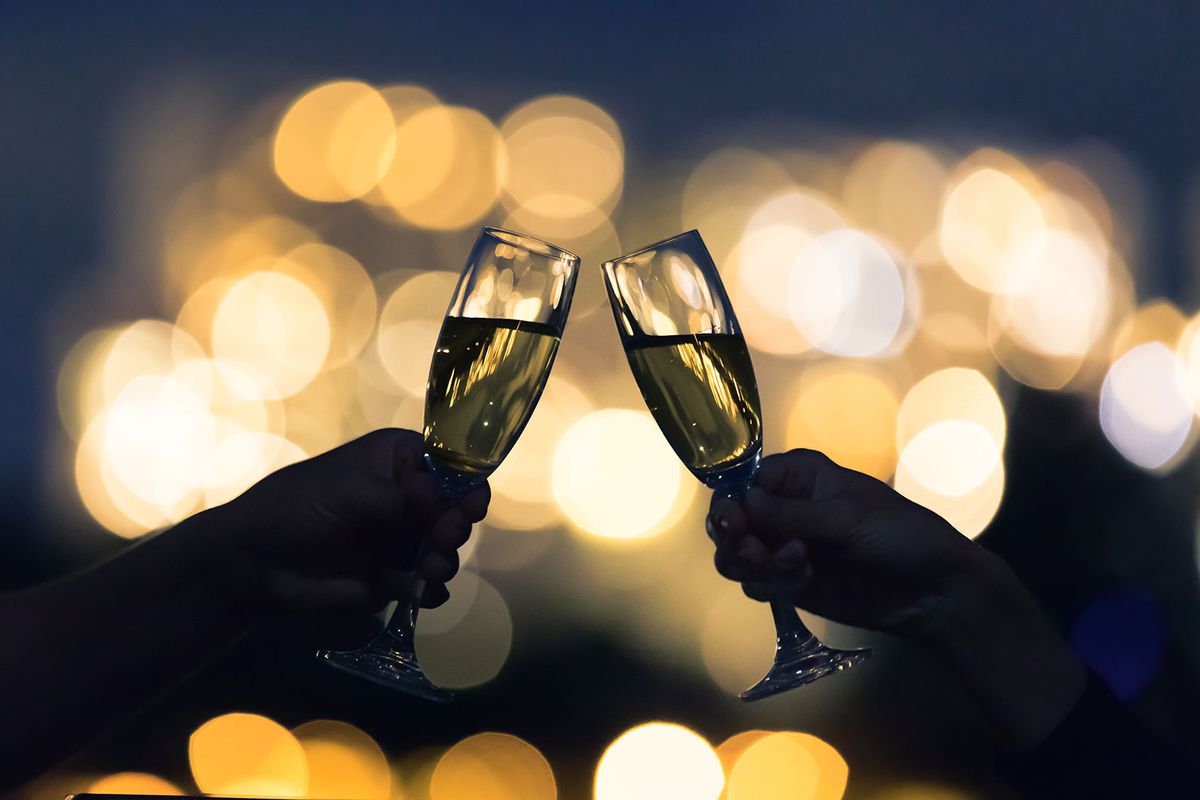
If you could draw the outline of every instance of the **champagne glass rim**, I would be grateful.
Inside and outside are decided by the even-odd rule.
[[[666,245],[682,239],[694,236],[703,245],[703,241],[697,228],[692,229],[670,236],[627,253],[621,255],[611,260],[604,262],[603,267],[608,268],[614,266],[618,263],[654,250],[659,249]]]
[[[579,256],[563,248],[541,239],[525,234],[493,226],[487,226],[483,228],[483,233],[506,243],[529,251],[536,254],[578,264],[580,260]]]

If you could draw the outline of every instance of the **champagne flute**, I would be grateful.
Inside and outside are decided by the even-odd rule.
[[[648,407],[672,448],[692,473],[709,488],[733,498],[742,498],[754,478],[762,453],[761,411],[753,366],[732,307],[715,266],[697,230],[692,230],[603,264],[606,288],[630,367]],[[770,604],[778,636],[774,663],[764,678],[739,696],[751,702],[799,686],[857,664],[869,656],[870,650],[840,650],[827,647],[806,629],[784,584],[776,584]]]
[[[426,393],[424,431],[426,464],[450,502],[455,502],[482,484],[508,454],[530,418],[548,378],[566,322],[578,273],[579,257],[541,240],[496,228],[485,228],[474,245],[451,300],[432,358]],[[421,670],[414,648],[414,629],[425,583],[417,579],[412,597],[400,601],[383,631],[365,647],[350,651],[319,651],[318,658],[333,667],[426,699],[447,703],[453,693],[433,684]]]

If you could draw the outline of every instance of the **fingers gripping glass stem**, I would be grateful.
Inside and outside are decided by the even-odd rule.
[[[608,296],[632,372],[654,418],[674,450],[691,472],[708,487],[739,501],[744,496],[757,469],[762,448],[761,410],[753,367],[733,309],[716,268],[697,231],[692,230],[603,264],[603,272]],[[739,696],[753,701],[807,683],[858,663],[869,655],[867,650],[843,651],[825,647],[802,623],[786,585],[777,580],[771,606],[777,632],[776,660],[765,678]]]
[[[483,229],[460,276],[435,347],[427,385],[424,430],[426,465],[452,507],[474,489],[481,486],[507,455],[528,422],[548,378],[566,322],[577,277],[579,260],[575,255],[531,237],[494,228]],[[418,571],[413,571],[410,596],[400,601],[383,632],[362,649],[342,652],[321,651],[317,656],[329,665],[382,685],[435,701],[449,701],[453,694],[433,684],[422,672],[414,649],[415,626],[425,586]],[[419,566],[427,548],[422,544],[415,563]]]

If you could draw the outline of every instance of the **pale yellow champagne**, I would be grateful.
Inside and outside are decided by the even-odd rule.
[[[424,437],[428,453],[443,465],[462,473],[487,475],[504,459],[526,424],[545,385],[560,340],[557,330],[546,324],[502,319],[451,317],[445,318],[432,360],[426,396]]]
[[[624,343],[630,366],[648,407],[668,441],[684,464],[702,481],[750,458],[755,458],[761,450],[761,413],[753,366],[741,335],[704,333],[673,336],[637,336],[626,339]]]

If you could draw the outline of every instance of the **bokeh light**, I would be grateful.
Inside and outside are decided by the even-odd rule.
[[[1111,349],[1111,360],[1115,361],[1127,352],[1135,347],[1152,342],[1160,342],[1173,347],[1181,338],[1189,322],[1178,307],[1167,300],[1159,299],[1150,301],[1140,306],[1121,323],[1113,337]]]
[[[996,322],[1024,348],[1046,356],[1082,358],[1097,340],[1109,318],[1111,307],[1109,276],[1106,256],[1072,233],[1056,230],[1044,233],[1037,241],[1038,254],[1029,258],[1037,264],[1036,271],[1021,287],[995,299],[992,307]]]
[[[554,373],[549,379],[532,417],[515,446],[489,481],[493,491],[493,498],[489,510],[489,519],[494,525],[520,530],[533,530],[554,524],[561,517],[555,502],[550,470],[546,468],[553,460],[556,446],[569,429],[592,410],[592,404],[585,393],[567,378]]]
[[[899,403],[895,389],[885,376],[870,367],[849,362],[833,361],[811,365],[805,370],[797,385],[797,397],[787,418],[786,449],[801,447],[819,450],[841,465],[886,480],[894,471],[897,454],[895,442],[896,423]]]
[[[715,684],[727,693],[736,694],[757,682],[768,671],[774,656],[775,631],[770,614],[765,606],[746,597],[737,584],[722,585],[705,614],[701,635],[701,653],[706,671]]]
[[[635,539],[656,533],[677,503],[682,491],[694,492],[691,476],[686,475],[649,413],[623,409],[604,409],[587,415],[573,425],[561,438],[555,450],[552,466],[553,491],[560,506],[570,521],[582,531],[607,539]]]
[[[624,733],[608,746],[597,766],[594,787],[594,800],[717,800],[725,784],[721,761],[705,739],[684,726],[663,722],[651,722],[636,727]]]
[[[205,722],[189,738],[188,753],[193,779],[200,790],[207,794],[255,796],[301,797],[307,792],[308,774],[305,752],[299,741],[287,729],[270,719],[260,715],[236,712],[221,715]]]
[[[1191,395],[1197,414],[1200,414],[1200,313],[1190,319],[1179,335],[1175,348],[1178,357],[1185,373],[1186,383]]]
[[[417,627],[416,649],[425,672],[436,684],[451,689],[467,688],[484,684],[497,676],[507,660],[511,649],[513,632],[512,618],[504,598],[494,586],[482,578],[475,578],[474,597],[454,599],[454,595],[442,608],[422,611],[422,624]],[[458,618],[451,624],[442,622],[439,617]]]
[[[941,247],[946,259],[969,284],[989,292],[1003,294],[1022,291],[1033,282],[1042,264],[1047,223],[1030,178],[1022,179],[1011,173],[1021,174],[1018,167],[1003,171],[992,166],[975,166],[969,158],[959,169],[947,191],[942,205],[939,231]]]
[[[455,285],[455,276],[444,272],[427,272],[417,274],[401,283],[386,300],[381,311],[375,345],[380,362],[395,385],[412,395],[420,397],[424,395],[431,359],[443,317]]]
[[[794,182],[785,167],[775,159],[752,149],[732,147],[719,150],[706,157],[691,172],[683,189],[680,229],[699,229],[711,254],[718,266],[728,263],[730,254],[740,241],[751,218],[769,199],[794,188]]]
[[[379,184],[379,194],[404,222],[418,227],[436,230],[457,230],[478,221],[490,210],[497,200],[506,170],[502,139],[495,125],[478,111],[464,107],[438,104],[421,109],[400,124],[395,133],[395,156]]]
[[[217,307],[212,326],[212,352],[215,357],[236,367],[239,375],[229,383],[242,396],[275,399],[295,394],[314,379],[324,364],[329,351],[331,332],[327,311],[315,293],[295,278],[276,272],[254,272],[230,287]]]
[[[870,146],[857,156],[847,170],[843,183],[842,200],[858,226],[872,230],[882,232],[907,252],[915,250],[937,227],[943,191],[948,176],[946,169],[932,151],[920,144],[898,141],[882,141]]]
[[[969,421],[975,423],[988,433],[997,448],[1003,448],[1006,438],[1007,421],[1001,401],[994,387],[986,377],[975,369],[952,367],[931,373],[908,390],[900,406],[897,419],[896,434],[897,447],[901,450],[919,433],[935,423],[951,420]]]
[[[816,237],[799,253],[791,271],[787,287],[788,309],[791,319],[807,340],[830,354],[855,357],[875,356],[886,350],[897,336],[906,311],[905,281],[891,253],[871,236],[855,230],[838,230]]]
[[[307,797],[331,800],[388,800],[391,790],[391,771],[383,751],[373,738],[357,727],[345,722],[333,720],[313,720],[291,730],[303,749],[308,771]]]
[[[621,134],[615,121],[599,107],[581,98],[556,95],[533,99],[508,114],[501,124],[507,163],[503,201],[512,219],[523,229],[538,229],[549,223],[559,235],[582,235],[601,225],[620,197],[624,171],[624,150]]]
[[[363,196],[382,178],[392,160],[397,138],[393,117],[387,102],[375,89],[360,81],[336,81],[317,86],[299,97],[284,114],[275,135],[273,149],[274,167],[281,180],[295,193],[310,200],[323,201],[344,201]]]
[[[814,238],[844,228],[845,222],[829,199],[812,190],[793,188],[771,197],[755,209],[728,260],[729,290],[747,339],[752,346],[764,351],[782,355],[802,353],[812,347],[794,324],[789,308],[789,286],[798,258]]]
[[[132,795],[155,795],[180,796],[185,794],[177,785],[166,779],[149,773],[132,771],[111,774],[97,780],[87,786],[86,791],[91,794]]]
[[[314,293],[327,313],[330,332],[330,342],[324,368],[329,369],[339,367],[351,362],[365,346],[373,331],[377,309],[377,300],[374,286],[369,275],[359,262],[343,250],[322,243],[307,243],[289,251],[272,265],[272,270],[296,279]]]
[[[1132,349],[1115,361],[1104,380],[1100,395],[1099,415],[1101,427],[1109,441],[1132,463],[1149,470],[1166,469],[1176,464],[1193,428],[1194,405],[1187,386],[1187,376],[1174,351],[1160,342],[1151,342]]]
[[[995,441],[987,430],[977,423],[961,420],[949,420],[931,425],[912,439],[901,454],[893,483],[896,490],[911,500],[936,512],[967,537],[975,538],[987,527],[999,509],[1005,487],[1005,468]]]
[[[781,732],[764,736],[751,743],[738,757],[729,775],[727,795],[730,800],[810,798],[814,800],[841,800],[847,786],[849,770],[845,761],[831,745],[812,734]]]
[[[486,732],[468,737],[449,748],[436,764],[430,784],[430,800],[476,800],[481,797],[490,800],[556,800],[557,788],[552,768],[538,749],[518,737],[506,733]]]

